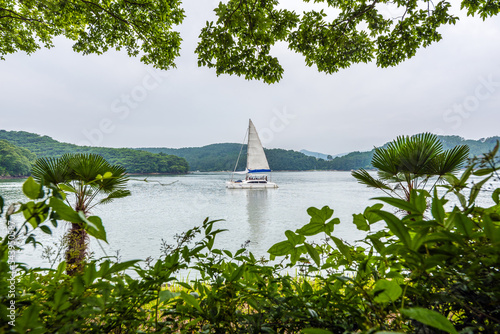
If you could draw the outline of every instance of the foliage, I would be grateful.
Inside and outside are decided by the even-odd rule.
[[[141,55],[141,61],[146,64],[152,64],[157,68],[168,69],[175,65],[173,60],[179,55],[181,39],[178,32],[172,31],[173,26],[180,24],[185,16],[179,0],[157,1],[136,0],[132,1],[105,1],[95,0],[85,1],[81,0],[71,1],[56,0],[46,1],[26,1],[2,0],[0,4],[0,60],[8,54],[21,51],[31,54],[42,46],[49,48],[53,46],[53,37],[62,35],[75,42],[73,49],[84,54],[101,54],[112,48],[119,50],[124,48],[129,56],[136,56]]]
[[[112,164],[118,164],[126,168],[129,173],[162,173],[180,174],[188,172],[188,162],[184,159],[173,155],[161,154],[154,154],[137,150],[124,148],[118,149],[112,148],[81,146],[59,142],[49,137],[21,131],[10,131],[0,130],[0,139],[4,139],[20,147],[26,148],[35,154],[40,158],[47,157],[58,158],[68,153],[87,153],[98,154],[108,161]]]
[[[284,71],[277,57],[270,54],[277,44],[287,44],[289,49],[304,56],[306,66],[316,66],[319,72],[333,73],[357,63],[367,63],[375,60],[379,67],[394,66],[414,56],[418,50],[442,39],[439,27],[457,23],[458,3],[453,5],[446,1],[403,1],[377,0],[369,2],[359,1],[318,0],[301,13],[292,10],[290,4],[276,0],[231,0],[220,2],[214,10],[217,20],[207,23],[200,33],[200,40],[196,49],[198,65],[216,69],[216,74],[233,74],[274,84],[281,79]],[[174,61],[179,54],[181,38],[178,32],[173,31],[173,27],[182,23],[185,14],[178,0],[149,1],[145,0],[128,1],[78,0],[24,1],[2,0],[0,4],[0,59],[4,59],[6,55],[20,51],[30,54],[42,47],[52,47],[53,37],[62,35],[75,42],[73,49],[84,54],[101,54],[112,48],[126,50],[129,56],[141,56],[141,61],[162,69],[168,69],[175,66]],[[498,2],[486,0],[461,0],[460,8],[468,15],[477,15],[483,19],[497,15],[500,7]]]
[[[81,270],[86,259],[87,239],[87,231],[98,238],[106,241],[106,236],[99,217],[88,217],[91,211],[96,205],[105,204],[130,195],[130,191],[125,189],[128,178],[125,168],[118,165],[112,165],[99,155],[91,154],[66,154],[59,158],[41,158],[36,161],[33,167],[32,173],[34,181],[30,176],[25,184],[26,191],[34,199],[38,198],[38,186],[34,180],[45,186],[52,187],[67,192],[73,196],[67,195],[62,196],[67,204],[74,207],[74,211],[68,211],[61,200],[51,199],[53,207],[57,212],[68,212],[59,218],[72,223],[71,230],[66,234],[67,244],[66,256],[67,266],[67,272],[72,275]],[[73,201],[68,200],[73,197]]]
[[[0,177],[5,176],[24,176],[29,175],[30,170],[31,166],[35,159],[35,155],[28,150],[14,145],[5,140],[0,140]]]
[[[402,214],[397,216],[379,202],[352,217],[361,239],[352,246],[335,235],[335,228],[340,222],[329,207],[307,209],[311,221],[295,231],[285,231],[286,239],[269,248],[270,259],[257,259],[243,247],[234,253],[214,247],[216,236],[224,231],[216,228],[216,221],[205,220],[202,226],[196,227],[176,237],[174,245],[164,245],[161,259],[146,262],[142,267],[137,261],[115,262],[108,259],[87,263],[81,273],[71,277],[64,273],[66,263],[62,261],[55,270],[21,268],[14,288],[15,298],[9,295],[9,238],[0,239],[0,320],[0,330],[13,333],[54,333],[149,332],[172,333],[383,333],[393,332],[430,333],[470,333],[475,332],[494,333],[500,331],[500,242],[499,161],[495,151],[473,161],[469,172],[463,174],[459,184],[449,184],[439,196],[437,189],[431,194],[425,190],[413,189],[412,202],[388,197],[379,200],[400,210]],[[50,205],[63,194],[55,187],[47,189],[33,181],[27,181],[22,191],[35,201],[5,213],[8,223],[13,214],[23,214],[26,220],[16,233],[19,237],[24,233],[34,241],[38,230],[47,233],[61,215],[72,214],[71,207]],[[448,196],[460,193],[465,197],[467,205],[446,210]],[[478,191],[485,189],[490,192],[494,205],[482,208],[476,201]],[[181,269],[197,273],[191,281],[176,279]],[[8,306],[15,299],[15,327],[11,327]],[[473,182],[472,175],[483,180]],[[0,213],[4,206],[0,200]]]
[[[437,177],[431,189],[447,175],[456,173],[464,164],[469,153],[469,148],[464,145],[457,146],[449,150],[443,151],[442,144],[434,134],[425,133],[412,136],[400,136],[383,148],[377,148],[372,159],[372,166],[377,168],[378,178],[373,178],[364,168],[351,173],[361,184],[382,190],[390,195],[394,195],[409,201],[413,189],[423,189],[431,178]],[[403,191],[403,196],[399,195],[398,191]]]
[[[215,68],[218,76],[223,73],[243,75],[248,79],[258,78],[268,83],[279,81],[282,77],[283,69],[277,57],[270,54],[271,48],[281,41],[287,43],[290,50],[303,55],[307,66],[316,66],[318,71],[330,74],[357,63],[366,63],[375,60],[378,66],[383,67],[394,66],[414,56],[417,50],[443,39],[438,30],[442,25],[455,24],[458,19],[455,8],[447,1],[350,1],[317,0],[318,5],[310,7],[301,14],[286,9],[287,5],[275,0],[231,0],[226,2],[221,2],[214,11],[217,17],[216,22],[207,22],[200,35],[201,40],[196,50],[199,60],[199,64]],[[468,15],[478,15],[484,19],[498,14],[500,4],[486,0],[476,1],[462,0],[461,8],[466,10]]]

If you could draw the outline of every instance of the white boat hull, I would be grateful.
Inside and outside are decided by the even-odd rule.
[[[230,181],[226,182],[226,187],[230,189],[263,189],[274,188],[278,188],[278,185],[272,182],[255,182],[244,180],[240,182],[238,182]]]

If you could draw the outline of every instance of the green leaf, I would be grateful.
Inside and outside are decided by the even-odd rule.
[[[180,292],[172,292],[168,290],[164,290],[159,292],[159,301],[162,302],[166,301],[177,297],[180,296]]]
[[[40,320],[40,312],[42,311],[42,307],[36,304],[32,304],[26,309],[22,313],[16,320],[15,324],[15,328],[18,333],[25,333],[29,332],[28,329],[34,330],[41,327],[43,325]]]
[[[370,227],[365,218],[363,214],[353,214],[353,222],[357,227],[358,230],[367,231],[371,230],[370,229]]]
[[[311,207],[307,209],[308,214],[311,216],[310,223],[318,223],[325,224],[326,221],[332,216],[334,211],[327,206],[324,206],[321,210],[314,207]]]
[[[229,277],[229,282],[234,282],[241,278],[246,268],[245,264],[241,264],[243,265],[237,267],[235,271],[232,273],[230,279]]]
[[[409,212],[416,213],[420,213],[420,210],[416,209],[418,208],[406,201],[398,198],[388,197],[377,197],[375,198],[371,198],[375,200],[380,200],[389,204],[399,209]]]
[[[373,212],[382,209],[383,205],[384,204],[378,203],[370,207],[365,208],[365,209],[363,213],[364,216],[368,221],[370,225],[375,223],[381,220],[381,218]]]
[[[410,246],[411,242],[411,238],[409,234],[408,229],[401,220],[392,214],[388,212],[384,211],[375,211],[387,224],[392,233],[398,237],[406,246]]]
[[[381,279],[376,282],[372,292],[375,296],[374,300],[380,303],[393,302],[397,300],[402,294],[402,290],[398,283],[393,280],[389,281],[390,280]]]
[[[284,256],[290,254],[294,248],[294,245],[288,241],[283,241],[273,245],[268,251],[271,255],[278,256]]]
[[[490,174],[494,172],[496,170],[492,168],[484,168],[482,169],[474,170],[473,175],[478,176],[482,176]]]
[[[47,234],[50,234],[51,236],[52,232],[51,230],[48,226],[42,225],[40,226],[39,226],[42,231]]]
[[[470,192],[468,205],[471,206],[475,201],[475,200],[480,192],[482,186],[492,177],[490,176],[486,178],[477,183],[474,184]]]
[[[459,232],[465,235],[465,236],[470,237],[472,233],[474,225],[474,224],[471,219],[470,219],[465,215],[458,211],[453,211],[449,216],[447,220],[446,221],[446,225],[449,226],[455,226]]]
[[[28,198],[33,199],[39,199],[42,192],[42,188],[40,184],[35,181],[32,177],[29,177],[24,183],[22,188],[24,193]]]
[[[311,245],[307,243],[303,243],[306,248],[308,253],[311,257],[312,259],[319,268],[320,265],[320,257],[318,251]]]
[[[123,271],[131,267],[142,260],[128,260],[130,261],[121,262],[113,264],[112,266],[108,268],[104,267],[106,269],[101,272],[100,271],[101,277],[105,277],[109,275]]]
[[[57,198],[53,197],[51,197],[49,201],[49,205],[58,215],[60,219],[70,222],[77,223],[82,223],[83,221],[79,214],[77,212],[67,205],[61,200]]]
[[[424,324],[447,332],[453,334],[458,334],[457,330],[455,329],[453,325],[446,317],[435,311],[423,308],[416,307],[409,309],[402,309],[401,313],[410,318],[418,321]]]
[[[305,241],[305,237],[303,235],[299,235],[290,230],[286,230],[288,231],[285,231],[285,235],[290,243],[294,246],[301,244]]]
[[[498,188],[494,190],[492,194],[492,198],[494,202],[498,205],[500,201],[499,202],[500,192],[500,188]],[[1,210],[0,212],[1,214]]]
[[[316,328],[306,328],[302,330],[301,333],[308,334],[332,334],[332,332],[327,330]]]
[[[326,224],[322,223],[310,223],[305,225],[301,228],[297,230],[295,232],[304,236],[312,236],[325,231]]]
[[[350,263],[352,259],[350,252],[350,248],[340,239],[336,237],[332,236],[331,237],[331,238],[334,242],[339,250]]]
[[[87,218],[81,211],[78,213],[80,217],[85,223],[85,230],[86,230],[88,234],[93,236],[97,239],[107,242],[106,236],[106,232],[102,222],[101,218],[97,216],[91,216]]]
[[[195,308],[201,313],[202,313],[202,310],[197,299],[194,296],[183,291],[181,291],[180,294],[181,298],[189,305]]]
[[[434,188],[434,195],[432,201],[431,208],[431,212],[436,221],[442,224],[443,224],[445,217],[445,211],[443,206],[443,202],[438,198],[437,190],[438,189]]]
[[[62,183],[57,186],[63,191],[72,192],[72,193],[76,193],[76,191],[72,186],[65,184]]]

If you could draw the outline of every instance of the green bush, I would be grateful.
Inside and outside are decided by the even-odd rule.
[[[65,262],[61,262],[56,270],[21,268],[13,292],[11,283],[9,235],[2,236],[0,250],[0,331],[8,333],[249,333],[371,333],[381,332],[447,333],[500,333],[500,189],[489,185],[499,181],[495,151],[473,161],[460,177],[450,177],[440,196],[436,188],[432,194],[422,189],[412,190],[409,201],[389,197],[377,198],[380,202],[353,216],[353,227],[365,236],[353,246],[335,236],[335,226],[340,223],[329,207],[309,208],[310,221],[298,230],[284,232],[286,239],[270,247],[270,259],[258,259],[244,248],[232,253],[227,250],[214,248],[214,239],[224,230],[216,229],[217,221],[205,220],[203,224],[179,235],[173,245],[163,245],[163,255],[155,262],[116,262],[106,259],[86,263],[81,273],[74,276],[65,275]],[[50,233],[59,220],[74,216],[71,208],[53,199],[63,197],[64,193],[58,188],[37,186],[30,180],[23,190],[33,201],[4,210],[2,200],[0,206],[8,225],[13,214],[24,215],[25,221],[21,227],[11,232],[37,245],[36,232]],[[476,202],[479,191],[490,191],[495,205],[481,208]],[[178,281],[179,270],[197,272],[196,278],[189,281]],[[457,195],[459,204],[449,211],[444,208],[450,197]],[[11,326],[9,306],[15,301],[15,326]],[[481,176],[483,181],[472,183],[471,175]],[[88,229],[94,228],[83,219],[79,224]],[[99,227],[90,235],[102,234]]]

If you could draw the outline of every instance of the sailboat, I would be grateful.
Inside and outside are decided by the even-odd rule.
[[[247,149],[247,163],[246,170],[241,172],[236,172],[236,170],[240,156],[238,156],[238,159],[230,181],[226,182],[226,187],[232,189],[255,189],[278,188],[277,184],[269,181],[267,174],[258,174],[261,173],[270,173],[271,171],[262,145],[255,127],[250,118],[249,123]],[[233,180],[234,174],[247,174],[244,180]]]

